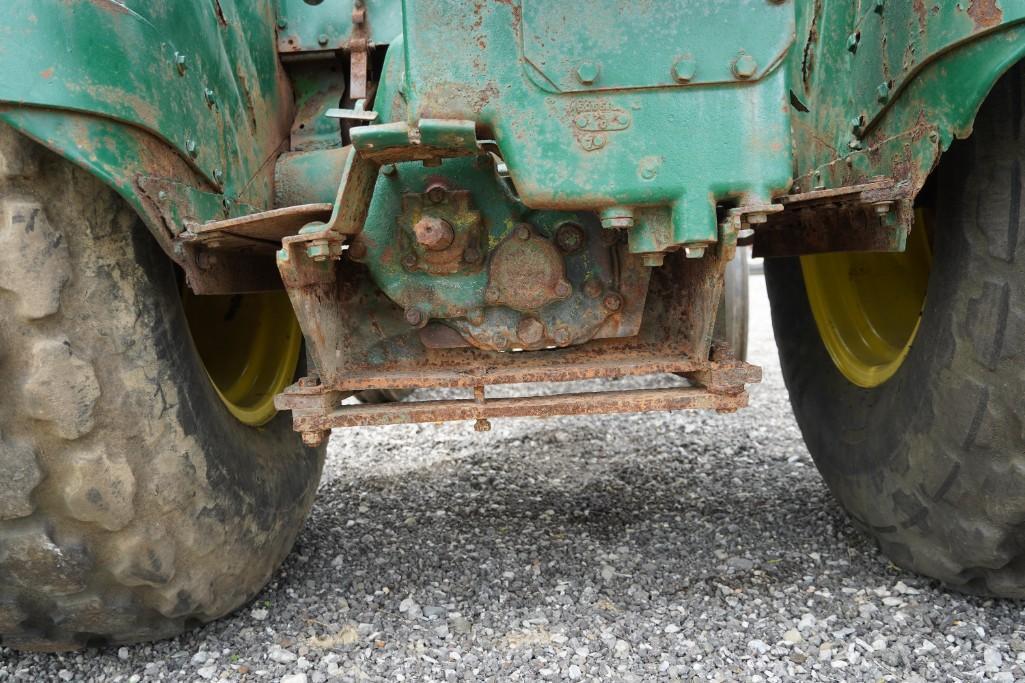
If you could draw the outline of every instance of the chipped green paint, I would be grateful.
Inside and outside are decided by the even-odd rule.
[[[240,203],[266,207],[271,197],[272,161],[287,133],[291,112],[291,94],[275,50],[274,11],[270,0],[212,0],[208,2],[151,2],[147,0],[84,0],[76,3],[53,0],[10,0],[0,27],[0,68],[5,76],[0,84],[0,118],[93,171],[116,187],[159,231],[135,180],[138,175],[160,177],[227,198],[227,211],[221,199],[188,207],[183,214],[205,214],[204,205],[221,207],[217,214],[195,216],[203,221],[241,210]]]
[[[462,2],[458,0],[407,0],[404,5],[406,31],[401,55],[389,52],[389,61],[405,58],[404,119],[411,128],[424,119],[459,119],[473,121],[494,135],[522,202],[533,208],[572,210],[638,209],[630,247],[635,253],[660,251],[686,244],[713,243],[717,238],[717,202],[761,203],[787,191],[791,176],[787,73],[781,61],[794,37],[793,4],[750,0],[714,3],[714,11],[705,11],[708,2],[669,12],[663,2],[557,4],[560,11],[512,2]],[[700,77],[693,86],[670,80],[675,64],[683,58],[695,59]],[[688,37],[677,53],[663,45],[651,52],[646,46],[651,33]],[[742,53],[767,62],[741,77],[735,73],[734,63]],[[397,82],[386,81],[379,94],[386,106],[396,97]],[[746,27],[738,31],[722,44],[734,24]],[[526,42],[530,47],[529,60],[523,57]],[[579,42],[560,38],[579,34]],[[657,229],[668,222],[670,230]]]
[[[388,50],[375,107],[383,126],[354,129],[355,141],[407,145],[413,131],[430,142],[469,151],[474,138],[494,137],[522,203],[531,209],[604,212],[610,221],[632,222],[630,251],[644,253],[717,240],[716,203],[762,203],[791,190],[846,185],[877,175],[896,176],[916,191],[952,139],[969,134],[975,113],[996,79],[1025,53],[1025,3],[1002,0],[773,0],[554,3],[537,0],[365,0],[367,40]],[[286,148],[294,98],[279,56],[311,51],[318,59],[350,44],[356,0],[211,0],[199,2],[12,0],[0,29],[0,118],[97,174],[132,202],[169,250],[184,221],[205,221],[269,207],[273,202],[273,160]],[[316,80],[328,72],[293,67],[302,106],[315,109],[344,83],[337,73],[320,89]],[[308,149],[333,145],[331,121],[307,133]],[[165,197],[160,207],[141,185],[190,188]]]
[[[350,0],[324,0],[320,2],[309,2],[305,0],[276,0],[278,16],[278,46],[281,53],[331,51],[347,48],[353,32],[352,14],[355,3]],[[387,45],[402,33],[402,12],[399,0],[366,0],[358,3],[366,8],[366,22],[369,40],[376,45]]]
[[[913,192],[920,188],[940,155],[956,137],[969,136],[974,115],[994,83],[1005,70],[1025,55],[1025,3],[990,0],[935,1],[883,0],[855,3],[844,0],[808,0],[797,3],[798,43],[787,62],[797,106],[792,115],[796,163],[795,175],[802,190],[851,184],[871,176],[892,176],[910,181]]]

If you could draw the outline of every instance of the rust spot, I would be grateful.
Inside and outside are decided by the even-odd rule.
[[[924,0],[914,0],[913,5],[913,10],[918,19],[919,29],[920,33],[925,33],[927,24],[927,9]]]
[[[996,0],[973,0],[968,10],[968,14],[973,20],[977,28],[989,28],[1000,24],[1003,20],[1003,11],[998,5]]]
[[[49,79],[53,77],[54,70],[52,67],[40,72],[40,76],[45,79]]]

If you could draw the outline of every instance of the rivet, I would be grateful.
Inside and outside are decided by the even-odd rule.
[[[883,103],[888,102],[890,95],[890,86],[888,82],[882,82],[877,88],[877,98],[878,102]]]
[[[524,225],[520,225],[516,230],[516,237],[521,240],[525,241],[530,239],[531,235],[530,228]]]
[[[180,75],[184,75],[187,69],[186,60],[186,56],[181,53],[175,52],[174,57],[174,61],[178,71]]]
[[[671,70],[672,76],[677,82],[684,83],[691,81],[694,77],[696,72],[696,61],[692,58],[683,58],[674,63]]]
[[[194,139],[188,138],[186,141],[186,150],[194,159],[198,154],[198,145]]]
[[[584,285],[584,293],[591,298],[597,298],[602,293],[602,286],[596,279],[588,279]]]
[[[488,303],[497,303],[500,297],[500,291],[497,286],[491,285],[486,288],[485,294],[485,298]]]
[[[394,164],[388,164],[383,167],[382,171],[384,175],[391,177],[397,175],[397,166]]]
[[[414,270],[417,265],[417,257],[413,254],[406,254],[402,260],[402,264],[405,269],[410,270]]]
[[[585,85],[591,85],[597,80],[599,73],[599,68],[594,62],[584,62],[577,67],[576,74],[579,81]]]
[[[847,50],[853,54],[857,52],[859,46],[860,40],[860,33],[854,33],[849,35],[846,45],[847,45]]]
[[[204,97],[208,107],[213,107],[215,103],[214,91],[209,88],[204,88]]]
[[[287,26],[287,21],[282,18],[277,21],[276,26],[277,24],[278,29],[284,30]]]
[[[213,173],[215,181],[222,184],[224,176],[222,169],[215,169]]]
[[[320,34],[318,37],[318,44],[322,46],[326,46],[328,43],[329,37],[325,34]]]
[[[560,298],[568,298],[572,293],[572,285],[568,281],[562,280],[556,284],[554,291],[555,295]]]

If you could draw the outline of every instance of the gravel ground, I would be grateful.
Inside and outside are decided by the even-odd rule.
[[[335,433],[318,503],[294,551],[268,589],[240,613],[166,643],[64,655],[22,655],[0,648],[0,680],[246,680],[297,683],[364,680],[863,680],[1025,680],[1025,630],[1020,603],[965,598],[893,567],[850,526],[818,478],[793,420],[776,360],[761,277],[753,278],[752,360],[765,368],[765,382],[751,393],[753,407],[734,415],[679,414],[496,421],[494,431],[478,436],[467,424],[384,428]]]

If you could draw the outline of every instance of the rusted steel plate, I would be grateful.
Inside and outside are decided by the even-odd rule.
[[[504,417],[547,417],[559,415],[616,414],[658,411],[703,409],[733,411],[746,406],[748,402],[748,394],[742,391],[734,395],[717,394],[701,388],[681,387],[677,388],[564,394],[560,395],[494,399],[481,402],[473,399],[428,401],[405,403],[343,406],[324,416],[294,416],[294,429],[303,432],[322,432],[333,428],[463,420],[477,420]]]
[[[276,249],[283,238],[294,234],[306,224],[315,221],[325,221],[330,217],[333,207],[330,203],[316,203],[275,209],[250,215],[192,226],[191,231],[195,240],[217,248],[228,248],[239,245],[249,246],[254,242],[265,242]]]

